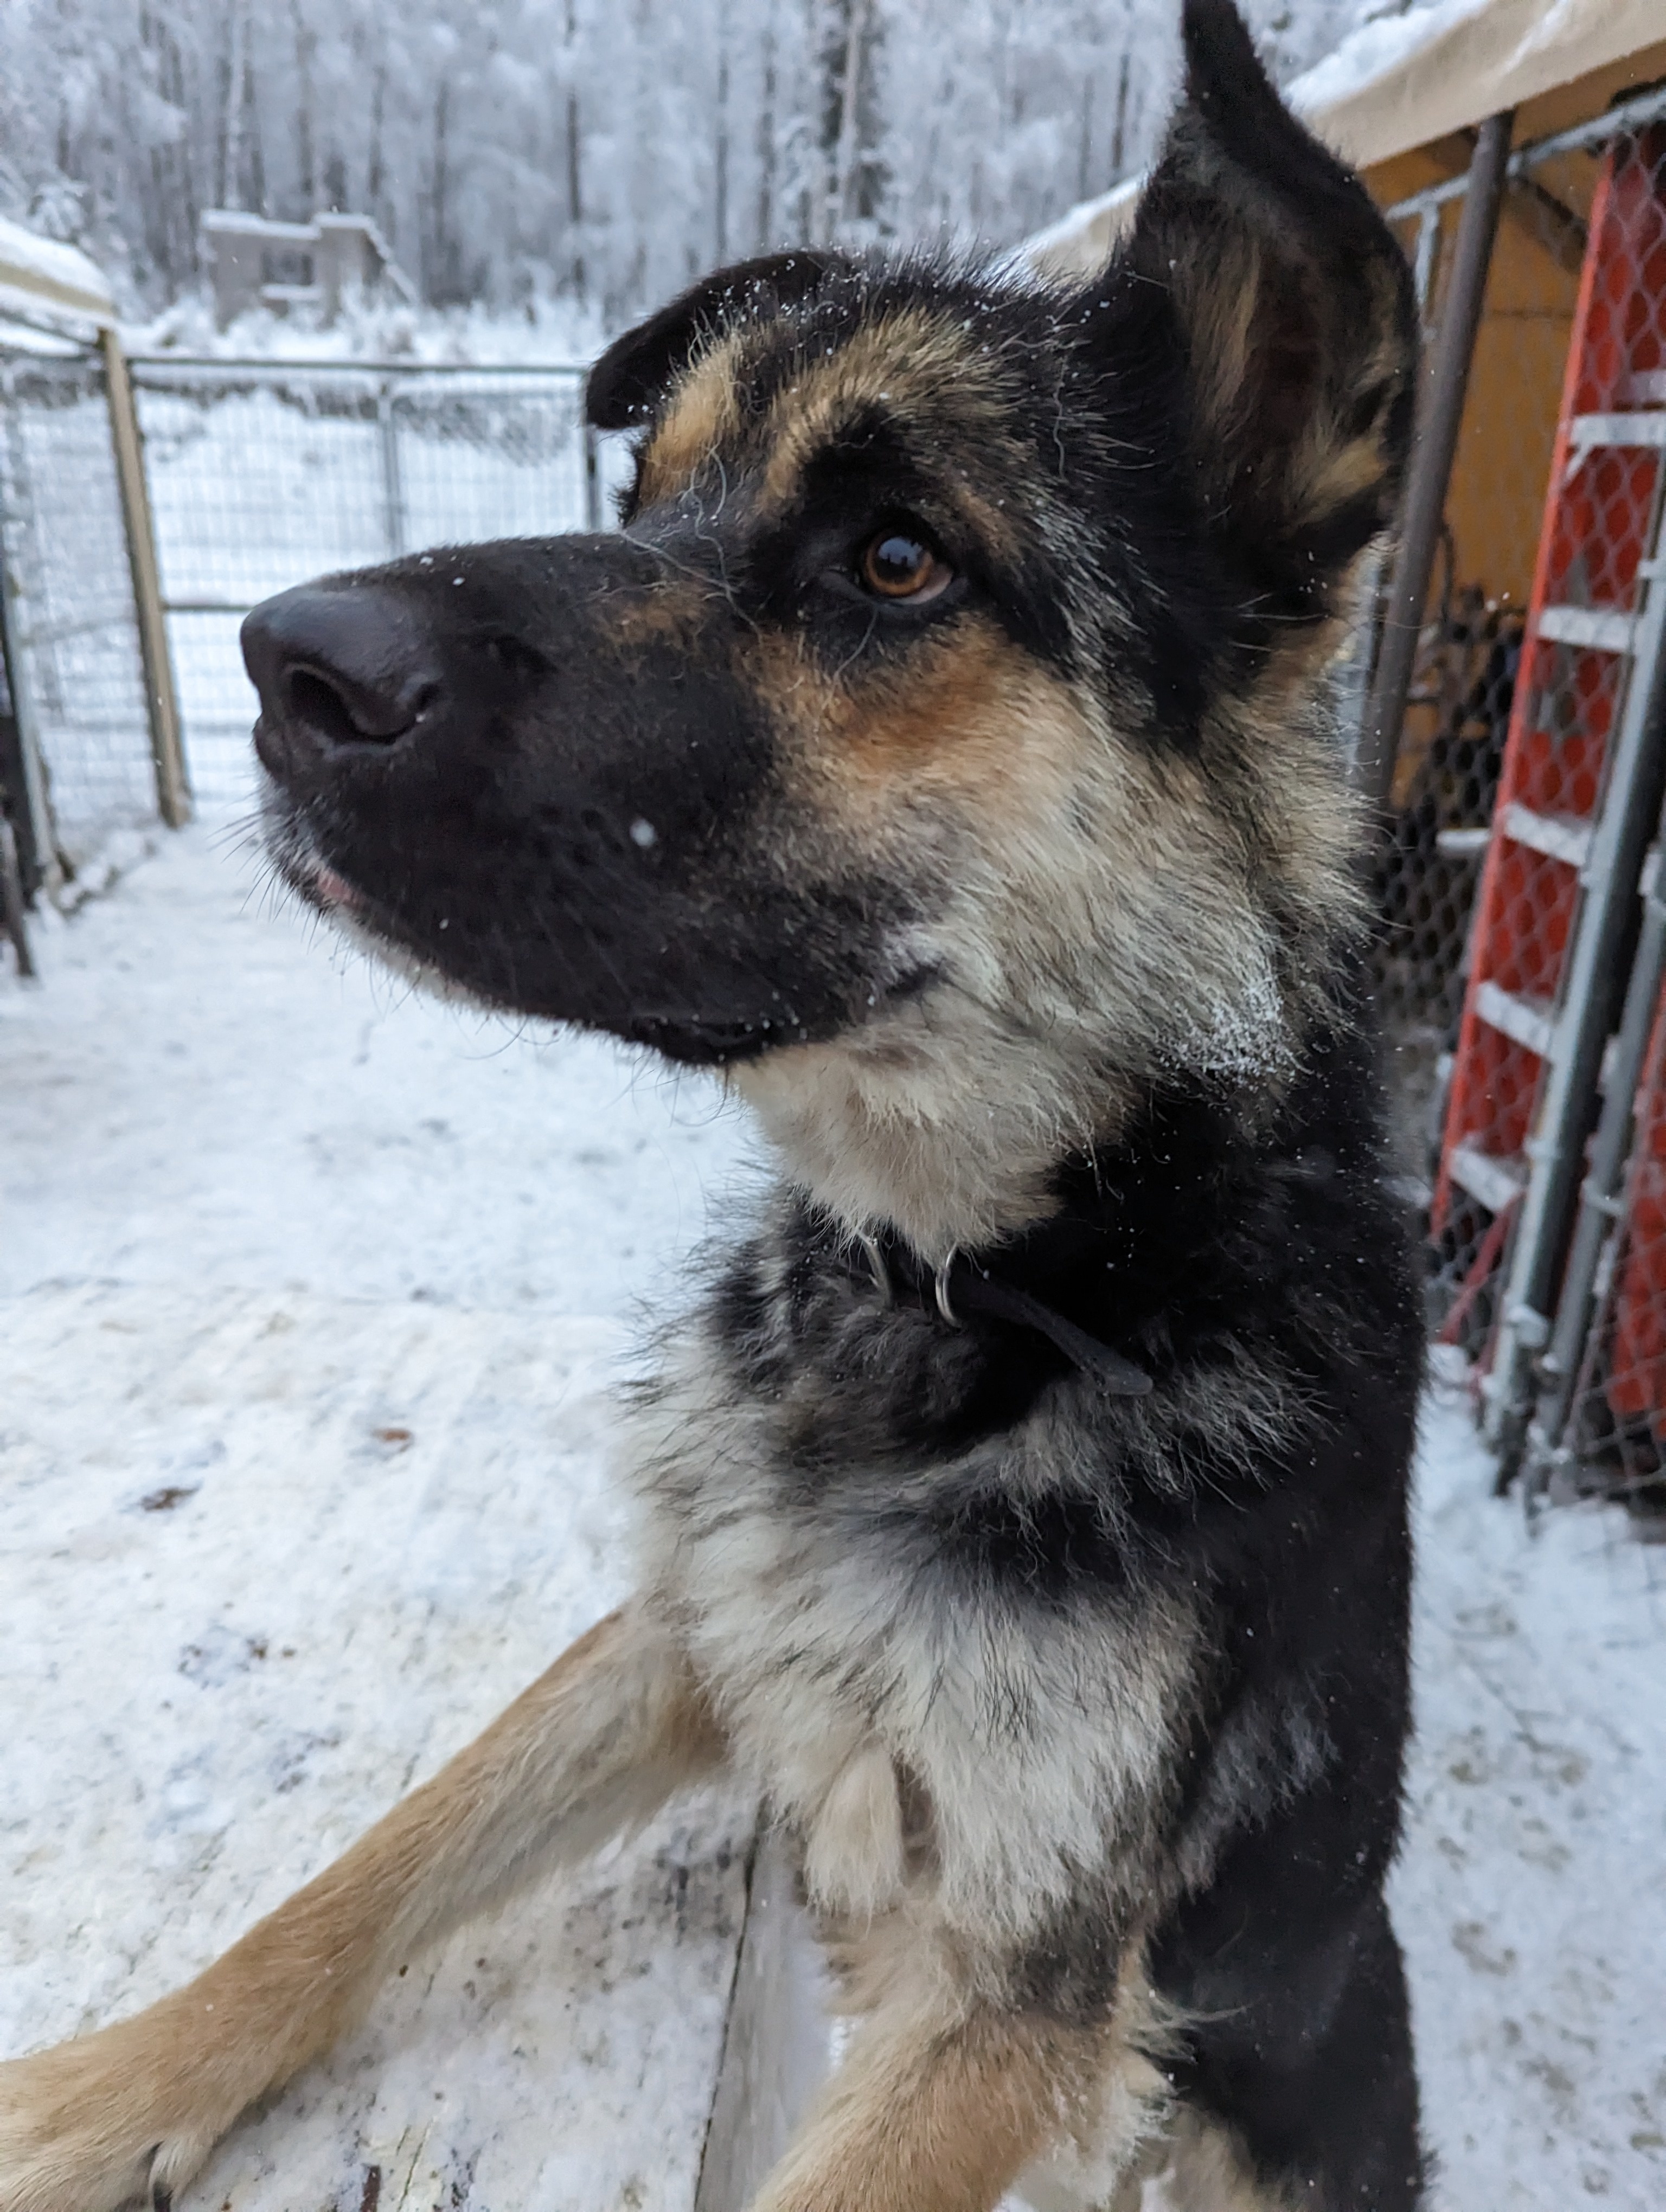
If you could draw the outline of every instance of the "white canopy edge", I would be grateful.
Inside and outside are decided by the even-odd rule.
[[[1432,0],[1432,3],[1361,26],[1331,55],[1287,88],[1289,103],[1317,134],[1357,167],[1368,167],[1465,128],[1666,40],[1666,0]],[[1042,275],[1066,278],[1088,275],[1102,264],[1131,219],[1144,179],[1134,178],[1071,210],[1020,248],[1022,258]]]
[[[115,303],[107,281],[96,264],[77,248],[40,236],[19,225],[0,219],[0,305],[11,313],[106,325],[116,322]]]

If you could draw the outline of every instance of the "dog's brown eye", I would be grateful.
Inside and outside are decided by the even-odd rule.
[[[952,580],[953,571],[926,543],[903,532],[892,530],[878,533],[865,548],[860,564],[860,579],[866,589],[886,599],[919,601],[937,597]]]

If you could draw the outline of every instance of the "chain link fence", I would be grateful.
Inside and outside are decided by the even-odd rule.
[[[1614,1487],[1635,1506],[1666,1505],[1666,1021],[1659,1005],[1666,909],[1651,923],[1639,869],[1660,806],[1666,735],[1663,730],[1661,534],[1666,403],[1666,102],[1658,95],[1515,155],[1506,171],[1436,562],[1393,769],[1379,877],[1378,999],[1393,1056],[1402,1166],[1428,1206],[1431,1327],[1467,1352],[1506,1474],[1527,1462],[1535,1488],[1566,1495]],[[1427,325],[1448,314],[1467,178],[1462,173],[1389,210],[1413,264]]]
[[[242,615],[264,597],[319,574],[376,564],[420,546],[599,527],[603,497],[597,449],[584,424],[582,368],[325,365],[137,358],[129,363],[189,782],[198,804],[216,811],[244,803],[252,789],[249,732],[256,710],[236,642]],[[56,354],[0,356],[0,562],[11,711],[28,735],[54,860],[70,879],[119,832],[155,821],[156,768],[141,628],[112,431],[106,356],[65,345]]]
[[[1657,1004],[1637,1096],[1633,1146],[1593,1281],[1595,1307],[1574,1370],[1572,1398],[1560,1426],[1540,1434],[1540,1479],[1555,1497],[1617,1496],[1656,1530],[1666,1524],[1666,1006]]]
[[[1666,1532],[1666,904],[1661,869],[1666,814],[1659,815],[1639,881],[1641,897],[1621,954],[1630,975],[1614,1038],[1561,1297],[1550,1401],[1532,1437],[1532,1472],[1547,1487],[1618,1494],[1658,1533]],[[1613,549],[1606,586],[1633,618],[1631,679],[1636,684],[1645,650],[1662,653],[1663,510],[1666,508],[1666,118],[1615,149],[1608,211],[1622,246],[1603,270],[1593,317],[1598,344],[1593,368],[1631,421],[1609,431],[1638,441],[1580,456],[1602,532]],[[1656,760],[1639,804],[1659,810],[1666,774]],[[1652,737],[1659,751],[1666,684],[1656,669]]]
[[[1408,1167],[1432,1200],[1466,988],[1472,920],[1489,846],[1521,669],[1527,617],[1584,254],[1585,222],[1604,149],[1599,147],[1559,162],[1560,214],[1549,212],[1550,191],[1507,193],[1493,256],[1435,572],[1389,790],[1390,829],[1380,865],[1379,1006],[1394,1055]],[[1546,817],[1590,812],[1600,719],[1613,698],[1588,698],[1589,674],[1564,665],[1541,671],[1547,732],[1529,792]],[[1555,961],[1566,939],[1569,885],[1547,855],[1515,871],[1511,895],[1526,902],[1510,935],[1515,959],[1509,983],[1533,1001],[1554,996]],[[1390,210],[1416,275],[1426,329],[1433,330],[1444,311],[1462,197],[1461,178]],[[1538,1071],[1501,1035],[1473,1149],[1500,1164],[1519,1157]],[[1455,1193],[1441,1206],[1434,1299],[1438,1311],[1460,1291],[1479,1243],[1510,1195],[1499,1175],[1480,1170],[1486,1194]]]
[[[198,803],[216,808],[241,802],[250,792],[249,732],[257,706],[236,647],[240,617],[264,598],[318,574],[374,565],[423,546],[599,527],[598,459],[583,423],[583,372],[577,368],[362,368],[136,358],[132,367],[190,773]]]
[[[1602,149],[1574,158],[1584,176],[1556,175],[1566,202],[1529,173],[1508,188],[1493,250],[1432,589],[1389,791],[1389,829],[1379,865],[1378,903],[1384,922],[1378,976],[1378,1005],[1392,1052],[1403,1168],[1426,1205],[1435,1195],[1453,1060],[1463,1007],[1471,922],[1489,843],[1522,658],[1526,616],[1584,247],[1584,229]],[[1462,173],[1389,211],[1413,265],[1426,335],[1446,313],[1466,179]],[[1497,1209],[1466,1192],[1438,1209],[1432,1309],[1439,1319],[1460,1289]],[[1495,1108],[1507,1136],[1492,1149],[1501,1158],[1518,1152],[1532,1089],[1501,1066]],[[1495,1202],[1505,1195],[1495,1180],[1486,1188]]]
[[[67,350],[64,355],[0,358],[0,580],[12,713],[31,733],[59,855],[73,872],[119,831],[155,821],[156,793],[135,598],[102,359]]]

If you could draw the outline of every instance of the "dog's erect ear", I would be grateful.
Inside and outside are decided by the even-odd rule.
[[[702,340],[734,315],[751,316],[802,300],[845,260],[832,252],[799,248],[732,265],[708,276],[614,343],[596,362],[587,380],[586,399],[587,422],[600,430],[620,430],[645,422]]]
[[[1414,301],[1406,260],[1359,179],[1308,134],[1280,100],[1232,0],[1184,0],[1185,96],[1137,215],[1123,264],[1140,283],[1164,288],[1179,324],[1192,448],[1207,512],[1235,555],[1279,600],[1308,579],[1322,603],[1325,583],[1392,517],[1409,447],[1418,347]],[[1275,621],[1299,611],[1288,603],[1267,611]]]

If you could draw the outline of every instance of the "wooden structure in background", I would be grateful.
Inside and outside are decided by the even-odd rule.
[[[325,327],[335,324],[346,303],[380,293],[414,305],[416,289],[395,261],[374,221],[359,214],[322,213],[308,223],[283,222],[235,210],[213,210],[203,215],[199,234],[214,294],[216,327],[224,331],[240,315],[262,306],[279,313],[295,307],[315,309]]]

